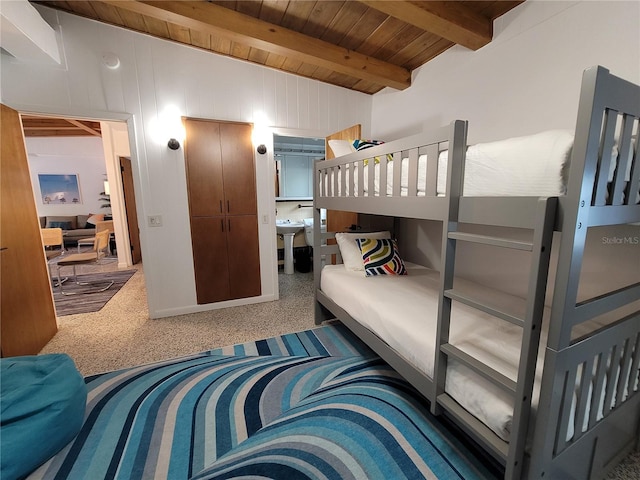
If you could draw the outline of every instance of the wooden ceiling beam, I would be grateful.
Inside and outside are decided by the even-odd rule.
[[[335,45],[237,12],[208,2],[196,1],[147,1],[125,0],[103,0],[111,5],[195,30],[200,30],[216,36],[224,36],[232,41],[328,69],[363,80],[402,90],[411,85],[411,72],[406,69]]]
[[[493,21],[485,17],[458,2],[448,1],[425,1],[413,3],[408,1],[368,0],[358,0],[362,3],[385,14],[456,43],[471,49],[476,50],[487,44],[492,40],[493,32]]]
[[[101,137],[101,133],[95,129],[78,120],[69,119],[68,122],[87,132],[91,135],[99,137]]]

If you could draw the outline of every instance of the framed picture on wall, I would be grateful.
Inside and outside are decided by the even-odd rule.
[[[80,193],[79,183],[77,174],[38,174],[38,178],[42,200],[43,204],[82,204]]]

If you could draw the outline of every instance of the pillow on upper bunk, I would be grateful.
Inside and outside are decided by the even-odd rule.
[[[390,239],[391,235],[389,231],[379,231],[381,232],[363,233],[336,233],[335,238],[339,248],[345,268],[352,271],[364,271],[364,264],[361,251],[356,240],[365,238],[380,239]]]
[[[361,251],[366,276],[389,275],[407,275],[407,271],[403,262],[399,254],[396,241],[392,239],[358,239],[357,242]]]
[[[339,157],[355,152],[356,150],[350,140],[340,140],[334,139],[328,141],[329,146],[333,153],[335,157]]]
[[[376,140],[372,140],[357,139],[353,140],[353,146],[357,152],[358,151],[362,150],[376,146],[382,144],[384,144],[384,141]]]
[[[353,147],[358,151],[364,150],[378,145],[384,144],[384,141],[374,140],[367,140],[357,139],[353,141]],[[378,156],[374,157],[374,164],[380,164],[380,158],[381,157]],[[386,154],[388,162],[392,161],[394,157],[390,154]],[[366,158],[364,161],[364,166],[368,165],[368,161]]]

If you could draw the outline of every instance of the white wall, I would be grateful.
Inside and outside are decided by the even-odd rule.
[[[590,1],[568,2],[528,0],[494,22],[494,41],[476,52],[459,47],[452,48],[418,70],[409,89],[399,93],[388,89],[374,96],[372,111],[372,136],[386,141],[445,125],[455,119],[469,120],[469,143],[490,141],[557,128],[574,129],[582,74],[585,69],[598,64],[607,67],[613,74],[640,84],[640,1]],[[482,247],[465,244],[460,246],[457,267],[458,275],[490,284],[515,295],[525,295],[529,257],[510,253],[508,259]],[[441,223],[411,220],[397,222],[401,253],[410,260],[435,268],[440,266]],[[628,275],[619,275],[620,286],[638,281],[640,257],[631,252],[636,246],[606,244],[601,239],[606,237],[637,238],[639,227],[631,227],[632,233],[613,228],[590,232],[588,254],[620,268],[629,267]],[[605,286],[596,269],[594,285],[584,285],[585,292],[595,285]]]
[[[372,111],[372,136],[386,141],[445,125],[456,119],[469,120],[469,143],[495,140],[557,128],[574,129],[582,71],[598,63],[609,69],[612,73],[635,83],[640,82],[640,1],[548,1],[528,0],[494,22],[494,40],[476,52],[460,47],[452,48],[416,71],[410,89],[400,92],[389,89],[374,95]]]
[[[253,122],[263,116],[268,126],[319,132],[323,136],[356,123],[362,123],[364,132],[370,132],[371,97],[366,95],[209,53],[38,6],[43,17],[56,30],[63,55],[63,65],[55,66],[17,60],[5,54],[1,56],[1,102],[22,112],[36,112],[108,120],[128,120],[144,264],[150,313],[152,318],[201,310],[211,307],[196,306],[183,150],[173,151],[166,148],[166,139],[155,139],[152,125],[168,106],[175,107],[179,115],[211,119]],[[260,226],[259,230],[263,295],[259,300],[275,299],[277,284],[273,179],[273,160],[270,152],[256,158]],[[112,53],[119,57],[121,67],[109,70],[102,62],[104,53]],[[162,227],[147,227],[146,218],[151,215],[162,215]],[[231,306],[242,302],[233,300],[216,306]]]
[[[28,137],[26,143],[31,177],[38,216],[73,215],[85,215],[91,213],[110,213],[110,210],[101,208],[100,193],[104,191],[104,184],[106,169],[101,137],[74,137],[54,138]],[[81,198],[81,203],[53,204],[43,204],[38,178],[38,174],[77,174]]]

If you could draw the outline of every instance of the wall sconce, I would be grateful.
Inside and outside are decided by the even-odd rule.
[[[267,153],[267,145],[271,145],[272,139],[272,135],[271,130],[268,126],[268,122],[265,116],[261,112],[257,112],[255,115],[252,134],[252,141],[259,155],[263,155]]]
[[[175,106],[169,105],[163,111],[159,113],[157,117],[150,122],[150,130],[156,142],[160,145],[167,145],[168,148],[174,151],[180,149],[181,145],[185,137],[185,131],[180,112]]]

